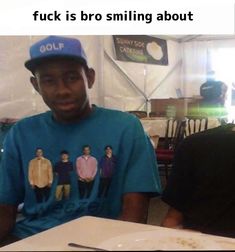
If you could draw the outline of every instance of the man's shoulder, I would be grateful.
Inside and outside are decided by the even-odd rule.
[[[49,112],[44,112],[36,115],[28,116],[19,120],[18,122],[17,120],[16,127],[29,126],[36,123],[36,124],[40,122],[41,120],[45,118],[48,113]]]
[[[226,124],[228,125],[223,125],[213,128],[209,129],[193,134],[189,136],[184,139],[184,142],[186,145],[193,146],[194,143],[200,142],[204,145],[207,140],[212,139],[216,139],[220,137],[220,136],[224,136],[225,133],[229,133],[234,125],[230,124]]]
[[[45,158],[44,157],[43,161],[48,164],[51,164],[51,161],[49,159]]]
[[[97,160],[94,156],[90,156],[90,159],[94,161],[98,161]]]
[[[29,163],[29,165],[34,165],[32,164],[37,163],[37,158],[36,157],[32,159],[31,159]]]
[[[130,122],[131,121],[138,121],[138,118],[134,115],[127,112],[122,111],[115,109],[106,108],[102,107],[97,107],[101,115],[107,118],[107,119],[109,118],[113,120],[122,122],[126,121]]]

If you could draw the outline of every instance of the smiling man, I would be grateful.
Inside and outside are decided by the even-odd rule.
[[[90,104],[87,91],[95,82],[95,71],[88,66],[86,55],[79,40],[67,37],[50,36],[32,45],[30,52],[30,58],[25,64],[26,68],[31,71],[32,75],[30,79],[33,86],[51,110],[46,112],[20,120],[11,130],[7,136],[4,146],[4,153],[0,171],[0,240],[6,241],[10,234],[18,238],[24,238],[63,223],[85,215],[90,215],[136,222],[146,222],[149,201],[150,195],[158,195],[161,190],[154,150],[139,121],[135,116],[115,110],[106,109]],[[53,165],[58,159],[58,153],[66,149],[70,155],[70,161],[75,164],[77,156],[83,146],[90,146],[92,150],[92,155],[99,161],[103,155],[103,151],[106,145],[112,146],[117,160],[111,183],[105,198],[98,197],[98,192],[100,180],[100,173],[96,172],[90,198],[80,199],[77,185],[78,177],[75,169],[71,172],[70,187],[71,187],[69,199],[57,201],[55,195],[58,180],[54,178],[51,188],[48,201],[38,204],[35,199],[34,192],[28,180],[28,163],[34,158],[36,146],[40,146]],[[23,214],[25,218],[15,224],[17,206],[24,202]]]

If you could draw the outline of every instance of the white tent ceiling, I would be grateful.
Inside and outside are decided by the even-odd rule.
[[[235,35],[201,35],[197,34],[199,35],[151,35],[154,36],[164,39],[176,41],[180,43],[184,42],[197,41],[205,41],[216,40],[220,40],[235,39]]]

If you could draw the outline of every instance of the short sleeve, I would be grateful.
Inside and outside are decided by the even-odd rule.
[[[132,121],[124,137],[123,142],[123,151],[126,150],[127,163],[125,172],[124,187],[123,193],[134,192],[148,192],[155,193],[155,195],[159,195],[161,192],[161,186],[156,159],[155,152],[153,147],[148,137],[145,133],[143,129],[142,125],[137,118]]]
[[[18,154],[17,147],[15,143],[15,137],[14,139],[15,131],[14,132],[15,125],[7,135],[3,144],[3,154],[0,166],[0,204],[8,204],[17,205],[23,202],[24,188],[24,178],[23,173],[21,167],[21,163],[20,158]]]
[[[167,184],[162,196],[162,200],[168,204],[172,207],[180,211],[184,211],[187,208],[189,200],[191,199],[194,184],[193,181],[193,165],[192,150],[191,146],[190,139],[185,139],[178,148],[175,154],[175,157],[171,173],[168,180]]]

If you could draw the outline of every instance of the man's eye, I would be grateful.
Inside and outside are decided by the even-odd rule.
[[[67,79],[73,81],[73,80],[77,80],[77,76],[73,75],[71,75],[67,77]]]
[[[83,77],[77,74],[68,74],[70,75],[66,76],[66,80],[72,82],[72,81],[76,81],[82,78]]]
[[[43,78],[41,81],[42,83],[47,84],[51,84],[55,83],[55,80],[52,78]]]

